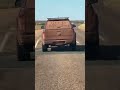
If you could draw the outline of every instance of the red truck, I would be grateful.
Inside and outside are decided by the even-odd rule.
[[[41,26],[43,27],[40,27],[44,29],[42,36],[43,37],[42,42],[42,50],[43,52],[48,50],[46,49],[50,46],[56,46],[69,45],[73,51],[74,50],[76,49],[76,32],[74,31],[74,27],[77,27],[71,23],[68,17],[60,17],[58,18],[48,18],[47,23],[46,21],[45,27]]]
[[[17,46],[18,56],[18,60],[23,61],[30,60],[34,60],[34,53],[35,49],[34,51],[35,39],[35,32],[34,34],[35,30],[35,22],[34,17],[35,13],[34,2],[36,1],[32,0],[23,0],[21,6],[19,14],[17,18]],[[32,57],[33,54],[33,59]]]

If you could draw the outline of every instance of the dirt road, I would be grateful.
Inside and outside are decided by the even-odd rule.
[[[38,30],[36,32],[36,52],[35,71],[35,79],[36,85],[35,83],[36,89],[34,90],[86,90],[84,89],[85,85],[85,57],[84,46],[85,40],[84,32],[79,30],[76,30],[77,36],[77,50],[75,51],[71,51],[71,49],[67,47],[56,48],[52,48],[52,52],[49,48],[49,51],[47,52],[42,52],[41,47],[41,32],[42,31]]]

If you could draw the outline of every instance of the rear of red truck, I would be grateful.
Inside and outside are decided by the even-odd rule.
[[[43,41],[42,47],[43,45],[43,51],[46,51],[49,46],[57,46],[68,45],[72,46],[70,47],[75,50],[76,46],[76,34],[74,30],[73,26],[69,20],[68,18],[48,18],[47,23],[46,21],[45,27],[43,31],[43,38],[42,43]]]

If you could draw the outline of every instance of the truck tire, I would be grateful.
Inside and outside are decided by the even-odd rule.
[[[45,52],[46,52],[48,47],[46,46],[48,45],[43,45],[42,43],[42,51]]]
[[[76,35],[75,33],[75,38],[74,42],[70,44],[70,46],[74,52],[76,49]]]
[[[30,59],[30,52],[25,49],[23,45],[17,45],[17,51],[18,61],[29,61]]]
[[[72,44],[74,43],[70,44],[70,46],[74,52],[76,49],[76,43]]]

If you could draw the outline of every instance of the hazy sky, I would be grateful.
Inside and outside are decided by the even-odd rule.
[[[47,18],[54,17],[70,17],[71,20],[86,20],[84,19],[85,17],[85,0],[35,0],[35,20],[47,20]]]

